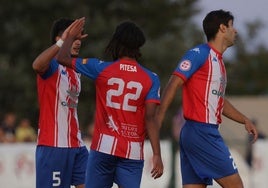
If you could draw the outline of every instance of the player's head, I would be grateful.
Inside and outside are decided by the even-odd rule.
[[[51,40],[52,44],[55,44],[57,39],[57,37],[61,37],[61,36],[65,30],[66,29],[74,22],[74,20],[66,18],[61,18],[59,19],[54,21],[54,22],[51,29]]]
[[[217,10],[209,12],[206,16],[203,21],[203,29],[208,41],[209,41],[215,38],[217,33],[219,30],[221,24],[223,24],[228,27],[229,27],[229,21],[232,20],[233,22],[234,18],[232,14],[231,13],[231,12],[220,9],[221,10]]]
[[[66,18],[61,18],[55,21],[54,22],[52,26],[51,33],[51,40],[52,44],[55,44],[58,39],[59,39],[65,30],[66,29],[74,22],[74,20]],[[73,43],[71,50],[71,55],[75,57],[77,57],[78,56],[81,45],[81,41],[79,40],[75,40]]]
[[[106,48],[106,53],[112,56],[113,60],[115,60],[122,57],[128,57],[132,58],[137,59],[142,56],[141,55],[140,50],[139,50],[141,46],[143,46],[146,40],[143,31],[134,23],[130,21],[124,21],[117,26],[112,38],[108,44]]]

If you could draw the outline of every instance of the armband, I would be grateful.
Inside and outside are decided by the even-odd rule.
[[[61,48],[64,42],[62,39],[59,39],[56,43],[56,45],[60,48]]]

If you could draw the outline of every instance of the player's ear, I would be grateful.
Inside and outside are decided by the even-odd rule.
[[[226,25],[222,24],[220,24],[219,29],[220,32],[224,33],[227,27]]]

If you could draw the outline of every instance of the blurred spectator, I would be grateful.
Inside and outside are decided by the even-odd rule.
[[[3,127],[0,127],[0,143],[6,143],[7,141],[6,136],[5,138],[5,133]]]
[[[94,130],[94,122],[93,122],[89,124],[88,127],[88,134],[90,138],[92,138]]]
[[[19,123],[16,129],[16,138],[17,142],[34,142],[36,141],[36,137],[37,137],[36,133],[34,129],[31,125],[31,123],[29,119],[25,118],[23,118]]]
[[[16,127],[16,123],[17,117],[13,112],[9,112],[4,115],[4,117],[3,121],[2,121],[0,126],[3,130],[4,131],[5,139],[6,142],[10,142],[11,143],[16,141],[15,135]]]
[[[246,161],[250,168],[251,166],[252,168],[253,163],[252,165],[253,159],[253,147],[252,143],[253,137],[254,136],[250,135],[248,137],[247,149],[246,154]],[[258,132],[258,139],[265,139],[266,137],[266,136],[263,132],[259,130],[258,125],[258,123],[256,119],[252,119],[253,124],[255,125]]]
[[[90,146],[93,134],[94,128],[94,121],[90,123],[87,125],[87,128],[84,134],[82,136],[84,137],[82,137],[84,142],[85,142],[87,147]]]

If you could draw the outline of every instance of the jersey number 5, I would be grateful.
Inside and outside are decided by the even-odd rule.
[[[141,83],[133,81],[128,81],[130,82],[125,83],[123,79],[119,78],[110,78],[108,81],[108,85],[118,85],[118,88],[116,89],[110,89],[107,91],[106,98],[106,105],[112,108],[125,110],[126,111],[136,112],[137,108],[137,106],[131,105],[129,105],[129,100],[135,100],[139,99],[143,87],[142,87]],[[112,97],[117,97],[124,95],[123,96],[123,102],[122,107],[120,103],[116,102],[112,102]],[[124,93],[124,91],[125,87],[129,89],[136,89],[135,92],[136,93]]]

